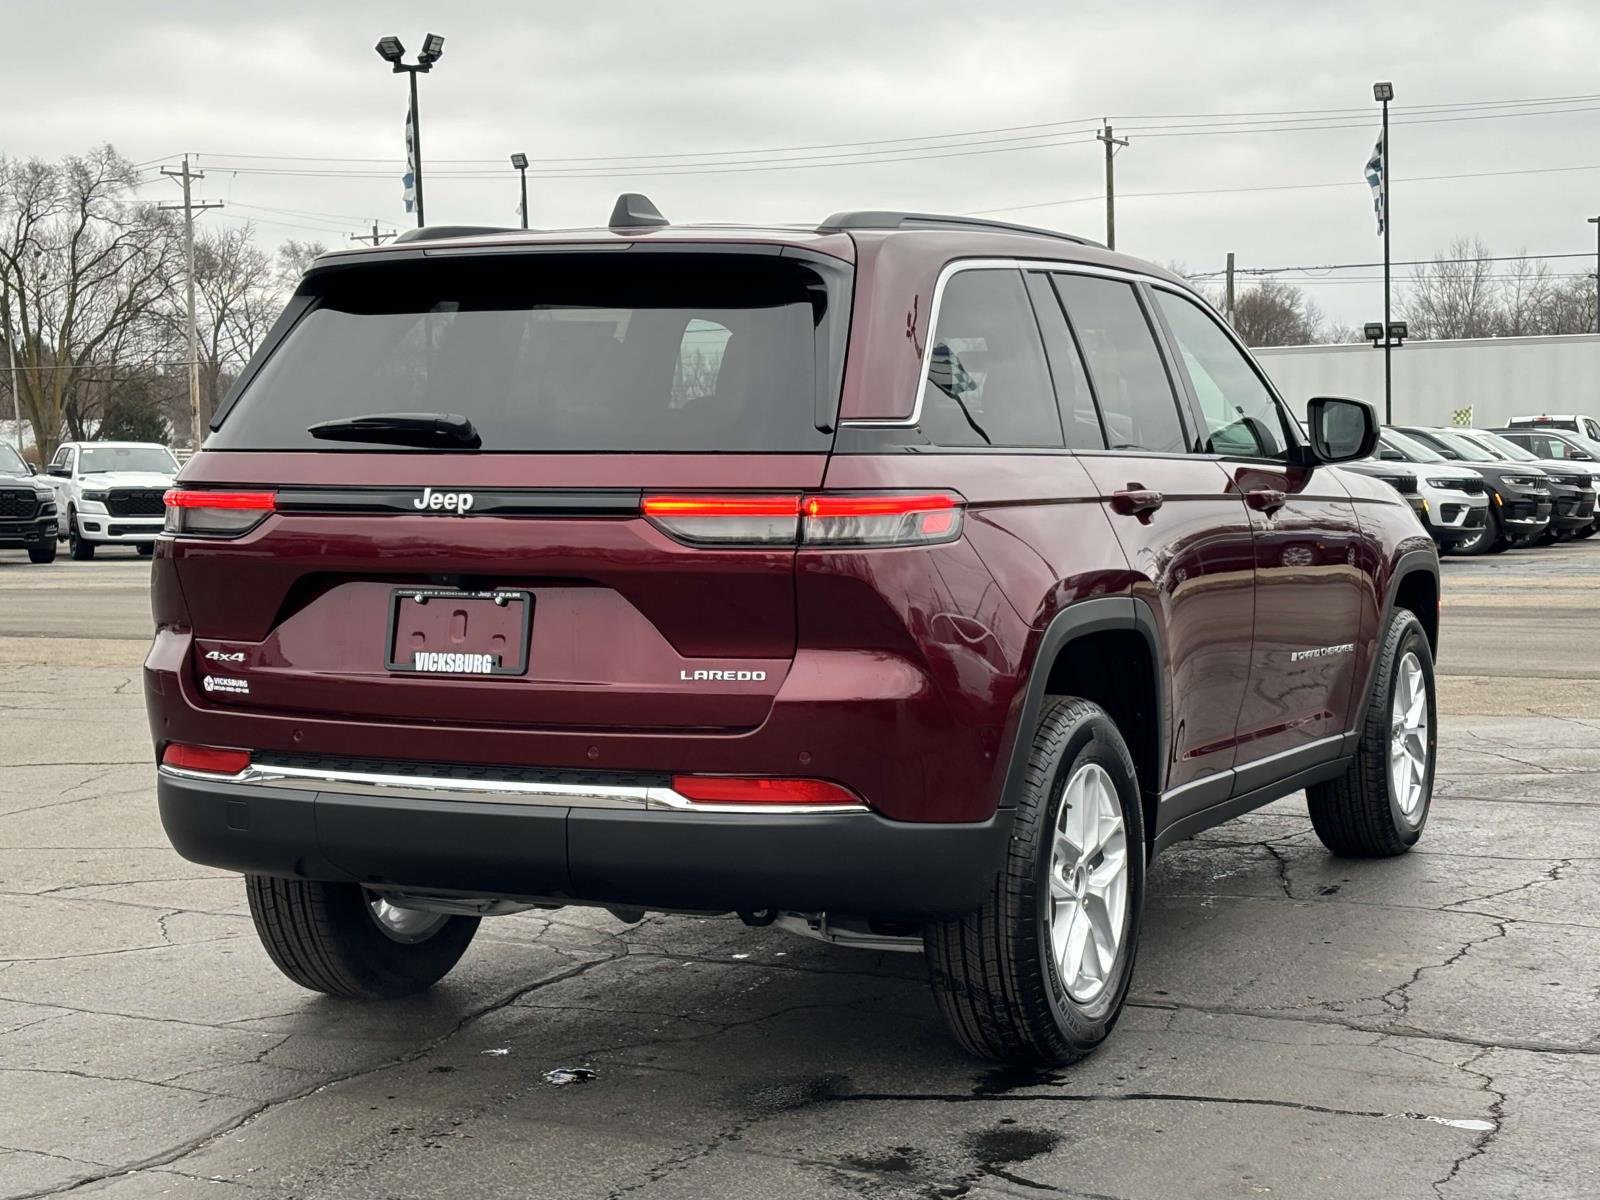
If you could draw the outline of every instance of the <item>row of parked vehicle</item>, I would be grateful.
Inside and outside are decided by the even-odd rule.
[[[1584,416],[1515,417],[1509,426],[1497,429],[1386,426],[1374,457],[1347,465],[1347,469],[1385,480],[1404,495],[1444,552],[1466,555],[1499,552],[1511,547],[1592,537],[1597,529],[1597,498],[1600,494],[1600,444],[1585,427],[1594,421]]]
[[[31,562],[44,565],[55,560],[59,541],[66,540],[71,558],[81,561],[92,559],[98,545],[133,545],[141,555],[150,556],[163,525],[165,491],[172,486],[180,465],[168,447],[155,443],[96,441],[63,443],[41,474],[11,446],[0,443],[0,548],[25,549]]]

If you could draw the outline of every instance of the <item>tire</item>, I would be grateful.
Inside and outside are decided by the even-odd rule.
[[[1309,813],[1320,840],[1332,853],[1346,857],[1388,857],[1405,853],[1419,840],[1428,817],[1436,756],[1437,724],[1433,661],[1428,639],[1417,617],[1406,609],[1396,609],[1382,638],[1372,688],[1356,754],[1343,777],[1307,788]],[[1420,709],[1414,700],[1408,708],[1410,719],[1420,715],[1427,724],[1419,730],[1408,720],[1413,731],[1404,741],[1413,750],[1403,789],[1395,783],[1399,765],[1391,771],[1391,739],[1398,720],[1394,710],[1398,688],[1402,697],[1420,692]],[[1413,776],[1417,791],[1410,790]]]
[[[978,912],[925,925],[924,943],[935,1000],[957,1042],[977,1057],[1019,1064],[1067,1065],[1088,1055],[1108,1037],[1121,1011],[1131,978],[1142,913],[1146,858],[1140,791],[1130,754],[1114,723],[1099,706],[1074,697],[1049,699],[1035,727],[1007,854],[988,898]],[[1066,983],[1053,946],[1052,922],[1065,931],[1069,951],[1074,930],[1071,914],[1086,922],[1096,895],[1103,928],[1121,926],[1109,967],[1091,947],[1100,945],[1092,933],[1078,940],[1082,950],[1094,955],[1099,981],[1076,975]],[[1075,816],[1094,813],[1096,800],[1106,819],[1096,824],[1110,835],[1088,870],[1055,876],[1056,896],[1052,896],[1058,821]],[[1102,893],[1083,886],[1115,862],[1120,828],[1121,869],[1101,879]],[[1121,886],[1121,914],[1109,887]],[[1068,806],[1069,792],[1084,802]],[[1074,895],[1083,897],[1080,907],[1069,902]],[[1090,840],[1078,826],[1079,843]]]
[[[1596,532],[1596,524],[1589,524],[1575,531],[1573,535],[1576,540],[1585,540],[1593,536]]]
[[[74,561],[88,561],[93,559],[95,551],[94,544],[83,539],[79,534],[77,519],[75,513],[69,509],[68,514],[68,544],[70,556]]]
[[[56,543],[52,540],[45,545],[28,548],[28,556],[31,563],[42,565],[51,563],[55,560],[57,553]]]
[[[155,545],[153,542],[142,542],[137,544],[137,551],[140,557],[149,557],[153,556]]]
[[[444,977],[460,959],[476,933],[479,917],[439,916],[431,921],[421,920],[409,939],[387,932],[372,908],[375,897],[357,884],[304,881],[249,875],[245,881],[250,910],[261,943],[281,973],[306,989],[354,999],[393,999],[422,992]],[[404,911],[407,918],[429,918],[433,915]]]

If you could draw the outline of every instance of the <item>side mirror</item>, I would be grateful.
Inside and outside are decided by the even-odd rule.
[[[31,462],[25,462],[29,476],[38,475],[37,467]]]
[[[53,477],[68,478],[69,474],[66,467],[52,465],[46,468],[47,474]]]
[[[1311,454],[1315,462],[1326,464],[1344,462],[1370,457],[1378,445],[1379,427],[1373,407],[1362,400],[1338,397],[1319,397],[1309,400],[1307,408],[1307,424],[1311,445]]]
[[[1385,447],[1379,449],[1378,458],[1384,461],[1406,461],[1401,452]]]

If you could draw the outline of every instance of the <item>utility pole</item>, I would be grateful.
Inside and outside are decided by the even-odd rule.
[[[1116,249],[1114,205],[1114,172],[1113,161],[1115,152],[1118,147],[1126,147],[1129,143],[1127,138],[1114,138],[1112,126],[1107,122],[1096,136],[1105,145],[1106,242],[1107,248],[1112,250]]]
[[[1600,216],[1588,218],[1588,223],[1596,225],[1597,245],[1596,276],[1596,332],[1600,334]]]
[[[1381,82],[1374,85],[1374,98],[1382,104],[1381,159],[1381,180],[1384,280],[1384,326],[1385,424],[1392,424],[1392,351],[1394,343],[1391,307],[1391,265],[1390,242],[1392,224],[1391,197],[1391,169],[1389,131],[1389,104],[1393,97],[1392,83]]]
[[[1227,255],[1226,262],[1225,311],[1228,322],[1231,326],[1235,324],[1235,253],[1230,251]]]
[[[205,178],[203,172],[191,172],[187,153],[180,170],[162,167],[161,174],[180,179],[183,192],[183,204],[160,204],[161,209],[183,208],[185,224],[188,368],[191,417],[191,445],[198,452],[202,441],[201,423],[197,325],[195,293],[194,211],[223,207],[222,202],[194,202],[192,198],[192,182]]]
[[[352,241],[377,247],[396,236],[395,231],[380,231],[378,222],[374,221],[372,225],[370,234],[348,234],[347,237]]]

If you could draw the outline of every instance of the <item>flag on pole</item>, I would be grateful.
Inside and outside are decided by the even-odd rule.
[[[1386,162],[1384,140],[1381,133],[1372,155],[1365,167],[1366,178],[1372,190],[1377,223],[1378,233],[1383,234],[1386,216],[1385,208]]]
[[[1469,406],[1452,410],[1451,417],[1452,426],[1470,428],[1473,424],[1473,407]]]
[[[413,115],[408,105],[405,123],[405,139],[407,163],[406,170],[402,176],[404,208],[407,213],[413,212],[415,203],[415,161],[413,127]]]

